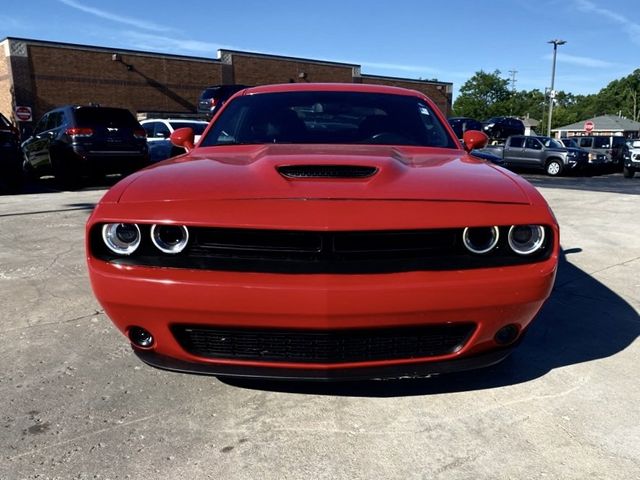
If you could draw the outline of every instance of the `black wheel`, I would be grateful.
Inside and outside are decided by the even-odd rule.
[[[552,176],[557,176],[561,175],[563,169],[563,165],[560,161],[555,159],[552,159],[547,162],[545,169],[547,175]]]
[[[63,189],[68,189],[72,190],[81,187],[80,174],[73,168],[73,164],[64,155],[57,156],[51,158],[52,167],[56,182],[59,187]]]
[[[25,180],[33,182],[39,179],[39,177],[36,173],[35,169],[27,159],[25,155],[23,158],[22,168],[23,176]]]
[[[623,174],[624,178],[633,178],[635,173],[635,169],[625,166],[623,169]]]

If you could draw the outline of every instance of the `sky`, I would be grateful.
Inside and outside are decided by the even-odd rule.
[[[493,72],[499,69],[503,78],[511,78],[514,70],[516,90],[546,89],[551,83],[553,45],[546,42],[556,39],[566,40],[566,44],[558,47],[555,88],[576,94],[596,93],[611,81],[627,75],[640,67],[640,17],[637,0],[451,0],[445,1],[421,0],[324,0],[318,3],[299,0],[260,1],[254,0],[200,0],[176,2],[135,0],[3,0],[0,10],[0,38],[13,37],[212,58],[217,58],[218,48],[359,64],[365,74],[441,80],[454,83],[454,96],[465,82],[478,71]]]

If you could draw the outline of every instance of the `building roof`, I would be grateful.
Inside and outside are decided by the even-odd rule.
[[[564,131],[584,131],[585,122],[590,121],[594,123],[594,131],[640,131],[640,122],[635,121],[627,118],[615,115],[603,115],[596,117],[587,119],[568,125],[552,129],[553,132]]]
[[[521,118],[522,121],[526,128],[527,127],[534,128],[540,125],[540,121],[529,117],[524,117],[526,118]]]

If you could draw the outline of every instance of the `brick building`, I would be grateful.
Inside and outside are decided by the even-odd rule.
[[[446,115],[450,114],[452,101],[452,83],[368,75],[362,75],[360,65],[224,50],[219,50],[217,59],[173,55],[14,38],[0,40],[0,112],[17,122],[15,107],[31,107],[34,121],[51,108],[66,104],[98,104],[126,108],[135,113],[144,112],[191,113],[196,111],[197,100],[203,88],[209,85],[238,83],[250,85],[295,82],[333,82],[385,84],[418,90],[429,96]]]

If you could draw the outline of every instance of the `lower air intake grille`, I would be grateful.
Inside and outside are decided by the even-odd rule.
[[[416,358],[449,354],[459,350],[473,333],[474,325],[470,323],[449,325],[436,325],[420,327],[385,329],[319,331],[297,330],[272,330],[234,329],[178,325],[173,327],[173,333],[180,344],[187,352],[196,356],[209,358],[301,363],[315,363],[328,364]]]

